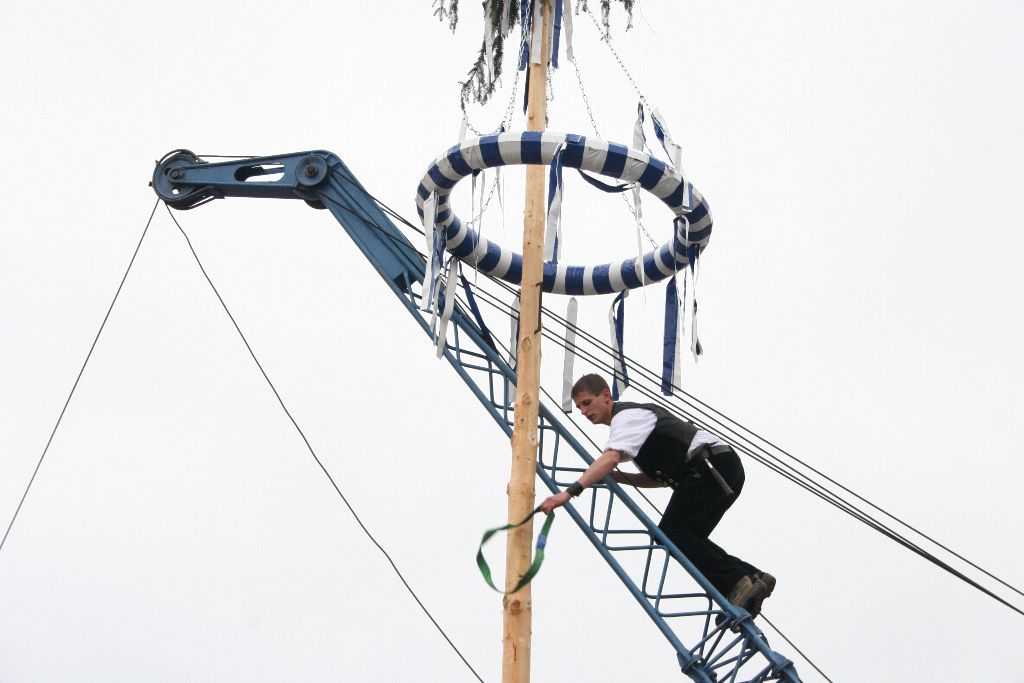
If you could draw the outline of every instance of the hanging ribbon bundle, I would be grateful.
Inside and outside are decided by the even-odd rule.
[[[528,108],[530,71],[526,68],[530,64],[541,64],[545,46],[541,30],[534,32],[534,27],[539,27],[543,25],[542,17],[543,7],[550,3],[525,0],[520,0],[520,23],[524,36],[519,56],[519,71],[526,71],[526,83],[524,92],[523,109],[525,114]],[[565,22],[566,56],[571,62],[575,61],[572,40],[573,31],[572,24],[572,9],[569,0],[555,0],[551,33],[547,46],[552,68],[559,69],[559,53],[563,21]],[[488,46],[485,33],[485,52],[490,53]],[[485,1],[485,14],[488,14],[487,5],[490,0]],[[489,24],[485,23],[485,32],[490,31]]]
[[[437,293],[437,284],[443,257],[446,238],[446,231],[437,229],[437,195],[432,193],[423,206],[423,221],[427,258],[425,271],[424,294],[421,304],[421,309],[428,312],[433,312],[435,306]]]
[[[445,280],[443,305],[441,309],[435,340],[436,350],[436,355],[439,359],[445,350],[447,339],[447,327],[454,310],[455,298],[455,293],[457,289],[457,279],[459,275],[460,262],[454,257],[449,257],[447,265],[447,274]]]
[[[685,316],[680,316],[680,309],[685,305],[686,291],[686,270],[683,274],[684,289],[683,296],[679,297],[677,274],[670,279],[666,289],[663,354],[661,385],[662,393],[667,396],[673,395],[673,387],[680,387],[681,373],[681,340],[685,335]],[[682,227],[683,234],[688,235],[689,223],[685,216],[678,216],[675,221],[677,231]],[[678,240],[673,243],[673,249],[685,248]]]
[[[554,154],[550,165],[544,258],[553,265],[557,265],[562,250],[561,209],[564,191],[563,176],[563,163],[566,144],[562,143]],[[573,368],[575,352],[575,330],[578,307],[577,298],[571,297],[567,305],[566,318],[566,339],[563,363],[563,386],[561,405],[563,411],[570,412],[572,407],[571,390],[573,383]]]

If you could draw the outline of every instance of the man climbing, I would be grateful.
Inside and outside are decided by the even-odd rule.
[[[572,397],[581,414],[595,424],[611,425],[609,440],[601,456],[566,490],[547,498],[539,507],[546,513],[565,504],[572,498],[610,474],[616,482],[642,487],[671,487],[674,491],[658,526],[710,582],[733,604],[757,617],[763,602],[773,591],[776,581],[774,577],[727,553],[709,539],[709,535],[743,489],[744,473],[740,459],[730,446],[716,436],[676,417],[657,405],[613,401],[607,382],[599,374],[588,374],[580,378],[572,388]],[[640,473],[625,473],[615,469],[619,464],[631,460],[640,468]]]

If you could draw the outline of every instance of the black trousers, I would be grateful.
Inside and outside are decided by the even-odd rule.
[[[726,596],[738,580],[759,570],[746,562],[729,554],[709,539],[709,535],[741,492],[745,477],[740,457],[733,450],[711,456],[709,460],[733,490],[735,495],[727,496],[709,471],[706,464],[695,460],[687,465],[684,479],[675,489],[660,523],[659,527],[720,592]]]

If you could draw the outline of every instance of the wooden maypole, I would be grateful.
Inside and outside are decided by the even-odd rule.
[[[508,522],[517,524],[532,511],[535,505],[535,485],[538,433],[541,336],[540,312],[543,278],[545,218],[545,165],[528,165],[526,169],[526,187],[520,297],[520,317],[516,366],[517,380],[516,384],[511,473],[508,488]],[[528,584],[515,593],[505,596],[503,603],[503,654],[502,683],[528,683],[530,679],[532,620],[532,587]],[[542,16],[542,37],[540,63],[529,63],[527,131],[543,131],[546,125],[547,79],[551,2],[544,2]],[[510,591],[531,565],[533,526],[531,522],[515,529],[507,536],[505,590]]]

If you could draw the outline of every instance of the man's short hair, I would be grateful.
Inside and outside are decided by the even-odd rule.
[[[600,375],[595,373],[591,373],[582,376],[574,384],[571,391],[571,396],[574,397],[581,393],[586,392],[596,396],[600,394],[605,390],[609,390],[609,386],[605,379]]]

